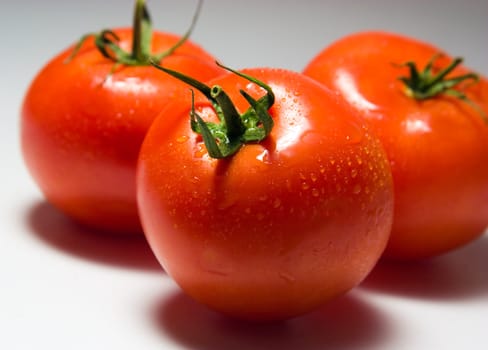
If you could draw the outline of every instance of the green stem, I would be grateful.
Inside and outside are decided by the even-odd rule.
[[[219,124],[204,121],[195,111],[193,89],[192,93],[192,106],[190,114],[190,122],[193,131],[201,134],[209,155],[214,158],[224,158],[235,154],[244,144],[263,141],[271,133],[274,123],[268,111],[273,104],[275,99],[273,91],[267,84],[241,72],[235,71],[220,64],[218,65],[263,88],[267,93],[257,101],[241,89],[241,93],[251,105],[246,112],[240,114],[226,92],[218,84],[210,87],[198,81],[179,72],[171,70],[152,62],[153,66],[162,71],[186,83],[201,92],[212,104],[219,120]]]
[[[408,96],[418,100],[424,100],[434,98],[440,95],[446,95],[455,97],[467,103],[472,107],[476,109],[483,119],[488,123],[488,118],[485,112],[476,104],[469,99],[467,97],[460,88],[462,83],[470,80],[474,83],[478,83],[479,77],[477,74],[471,72],[463,75],[447,78],[450,73],[464,61],[459,57],[455,58],[449,65],[443,68],[437,73],[433,72],[432,68],[435,61],[441,54],[435,54],[421,72],[415,62],[407,62],[399,66],[408,66],[410,75],[398,78],[405,84],[407,97]]]
[[[199,0],[196,11],[194,15],[190,26],[186,33],[171,47],[163,52],[152,53],[151,46],[153,32],[151,19],[145,0],[136,0],[135,4],[133,22],[133,39],[131,52],[127,52],[120,47],[118,35],[108,28],[97,33],[84,35],[79,41],[71,54],[66,61],[68,63],[74,58],[81,48],[86,39],[90,37],[94,37],[96,47],[103,56],[113,61],[114,63],[129,66],[148,66],[153,61],[159,62],[164,58],[174,53],[176,49],[183,45],[189,38],[194,28],[200,12],[203,0]]]
[[[133,36],[132,57],[136,60],[140,62],[144,61],[150,53],[150,48],[148,47],[150,45],[152,34],[151,24],[151,20],[145,4],[145,0],[136,0],[133,23]],[[149,37],[149,44],[146,42]]]

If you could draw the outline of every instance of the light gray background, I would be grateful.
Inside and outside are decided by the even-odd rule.
[[[18,146],[19,110],[24,93],[36,72],[54,55],[75,41],[84,33],[110,27],[131,25],[133,0],[75,1],[2,0],[0,8],[0,160],[0,348],[7,349],[252,349],[461,349],[485,349],[488,313],[488,235],[460,250],[433,261],[396,267],[380,266],[361,287],[314,314],[282,324],[257,326],[227,320],[186,299],[157,265],[144,242],[96,236],[69,223],[45,203],[24,168]],[[255,0],[231,1],[206,0],[193,39],[231,67],[274,66],[300,71],[312,57],[328,44],[346,34],[365,29],[382,29],[410,35],[433,43],[454,55],[464,56],[468,66],[484,75],[488,75],[488,0],[378,1],[343,0],[339,1],[259,1]],[[155,28],[182,34],[189,24],[196,1],[173,1],[153,0],[148,2]]]

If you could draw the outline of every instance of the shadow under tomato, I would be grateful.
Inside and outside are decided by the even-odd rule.
[[[360,287],[379,292],[409,297],[436,300],[455,300],[481,297],[488,298],[488,233],[484,236],[462,248],[442,256],[426,260],[410,262],[381,261],[361,285]]]
[[[331,302],[324,307],[307,315],[286,321],[267,323],[253,323],[232,319],[212,311],[179,292],[156,305],[154,317],[157,327],[166,337],[170,337],[187,349],[212,350],[229,349],[238,350],[251,349],[255,350],[266,349],[294,350],[335,349],[335,350],[372,348],[387,341],[393,334],[392,324],[384,315],[356,295],[350,293]]]
[[[65,216],[47,202],[42,201],[33,204],[26,213],[26,220],[32,234],[48,245],[64,253],[94,262],[124,268],[154,271],[159,272],[163,271],[150,249],[143,235],[136,236],[118,235],[101,232],[79,225]]]

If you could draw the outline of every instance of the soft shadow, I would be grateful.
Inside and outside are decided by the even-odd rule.
[[[229,349],[238,350],[255,350],[266,349],[295,350],[336,349],[334,350],[373,348],[388,341],[393,334],[392,325],[384,315],[356,295],[350,293],[331,302],[327,306],[307,315],[287,321],[271,323],[252,323],[231,319],[210,310],[194,301],[182,293],[176,293],[168,299],[160,301],[155,310],[154,318],[160,331],[188,349],[211,350]]]
[[[422,261],[410,262],[401,262],[381,261],[360,287],[379,292],[409,297],[436,300],[455,300],[471,298],[488,298],[488,235],[484,234],[481,238],[458,250],[440,257]]]
[[[81,226],[70,220],[52,206],[46,202],[37,202],[30,207],[26,214],[26,220],[31,233],[49,246],[67,254],[94,262],[124,268],[146,270],[159,272],[163,271],[150,249],[144,237],[133,235],[133,236],[109,234]]]

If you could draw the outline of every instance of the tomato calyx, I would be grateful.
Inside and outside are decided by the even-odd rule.
[[[469,99],[461,90],[455,88],[460,86],[461,83],[471,80],[471,83],[477,83],[479,80],[479,76],[472,72],[462,75],[449,78],[446,78],[448,74],[452,72],[457,66],[463,62],[463,58],[459,57],[455,58],[448,66],[443,68],[437,72],[433,69],[436,59],[440,57],[440,54],[435,54],[421,72],[414,61],[409,61],[400,65],[400,67],[408,67],[410,75],[397,78],[404,83],[406,87],[405,94],[417,100],[424,100],[432,98],[442,94],[452,96],[461,100],[467,103],[472,107],[476,109],[486,123],[488,123],[488,117],[480,107]]]
[[[117,65],[136,66],[149,66],[152,61],[159,62],[171,54],[183,44],[187,41],[195,26],[200,12],[203,0],[199,0],[197,7],[190,26],[186,32],[174,45],[164,52],[156,53],[151,53],[151,46],[153,30],[152,29],[152,22],[146,4],[146,0],[136,0],[133,24],[133,37],[132,50],[129,52],[122,49],[119,44],[120,39],[116,33],[110,29],[105,29],[97,33],[90,33],[82,36],[65,62],[70,62],[77,54],[87,39],[91,37],[94,37],[96,47],[103,56],[113,61],[115,64],[111,72],[112,74]]]
[[[205,122],[195,110],[194,93],[192,89],[192,108],[190,114],[190,121],[192,130],[201,135],[210,157],[218,159],[229,157],[234,154],[245,144],[259,142],[265,139],[270,133],[274,125],[274,122],[268,111],[274,103],[275,97],[271,88],[263,82],[253,77],[225,66],[217,62],[219,66],[261,87],[266,91],[265,95],[256,100],[241,88],[240,92],[250,105],[246,113],[240,114],[226,92],[219,85],[209,86],[179,72],[168,69],[153,62],[153,66],[166,73],[186,83],[201,92],[211,103],[219,119],[219,123]]]

